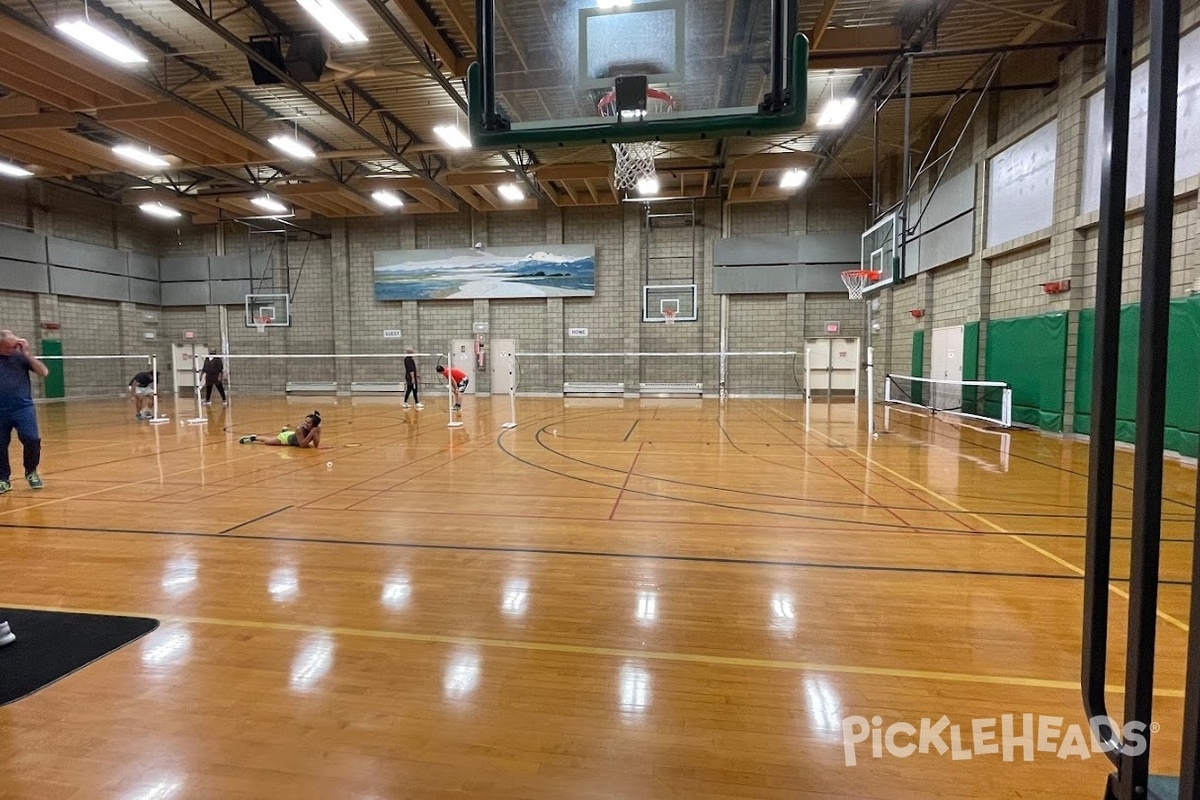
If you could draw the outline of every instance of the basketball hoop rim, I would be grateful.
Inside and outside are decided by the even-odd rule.
[[[854,279],[862,277],[866,277],[868,280],[875,281],[881,277],[882,273],[878,271],[872,270],[854,269],[856,270],[846,270],[841,273],[844,279]]]
[[[618,116],[615,112],[616,92],[615,88],[607,91],[597,104],[597,112],[599,116]],[[646,91],[647,101],[656,100],[665,104],[668,110],[674,110],[676,102],[672,95],[662,90],[648,87]],[[613,113],[609,113],[609,107],[613,107]]]
[[[257,330],[257,332],[261,333],[265,332],[267,325],[273,320],[269,317],[254,317],[254,326]]]

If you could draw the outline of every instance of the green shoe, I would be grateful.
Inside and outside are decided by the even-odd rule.
[[[247,435],[249,436],[244,436],[239,439],[239,443],[243,444],[255,442],[258,438],[254,435]]]
[[[6,493],[12,490],[11,482],[7,481],[0,481],[0,494]]]
[[[43,488],[43,483],[39,475],[35,472],[31,472],[26,475],[26,478],[29,484],[32,489],[39,489]]]

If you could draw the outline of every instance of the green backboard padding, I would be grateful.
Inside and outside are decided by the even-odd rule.
[[[1168,345],[1167,407],[1165,420],[1164,447],[1187,456],[1196,456],[1200,447],[1200,307],[1200,295],[1173,300],[1170,305],[1170,329]],[[1140,308],[1136,303],[1121,307],[1117,403],[1116,439],[1132,443],[1136,433],[1136,395],[1138,360],[1138,338],[1140,330]],[[1076,433],[1090,434],[1095,322],[1094,309],[1080,311],[1076,379],[1075,422],[1073,428]]]
[[[637,123],[616,123],[613,118],[597,117],[584,120],[547,120],[538,125],[513,124],[511,130],[487,130],[484,125],[484,116],[490,112],[483,96],[482,65],[474,61],[467,69],[467,88],[469,132],[473,147],[484,149],[553,144],[605,143],[656,140],[718,139],[730,136],[754,136],[799,131],[806,123],[808,100],[808,39],[802,34],[796,34],[792,40],[787,87],[789,95],[788,103],[777,112],[770,113],[754,108],[749,111],[732,109],[726,114],[681,115]]]
[[[44,398],[60,398],[65,397],[64,361],[59,360],[48,362],[49,373],[43,380]],[[43,339],[41,343],[41,353],[45,356],[59,356],[64,355],[61,340]]]
[[[914,377],[923,377],[924,347],[925,331],[922,329],[913,331],[912,343],[911,374]],[[911,388],[912,403],[922,404],[923,395],[923,384],[915,381]]]
[[[1062,431],[1065,394],[1067,327],[1067,314],[1062,312],[1030,317],[995,320],[988,322],[985,367],[985,380],[1006,382],[1012,387],[1013,419],[1049,431]],[[999,402],[990,402],[989,413],[999,414]]]
[[[977,321],[964,324],[962,362],[962,380],[967,381],[978,380],[978,365],[980,325]],[[977,392],[975,387],[963,387],[962,396],[963,410],[969,413],[978,413]]]

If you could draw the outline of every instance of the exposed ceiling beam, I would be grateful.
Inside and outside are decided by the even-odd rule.
[[[395,4],[414,25],[426,43],[453,75],[457,77],[465,76],[469,61],[458,52],[457,47],[444,36],[437,26],[437,22],[431,18],[416,0],[394,0]]]
[[[287,87],[303,96],[363,139],[385,151],[390,158],[403,165],[426,184],[429,190],[456,206],[457,202],[456,196],[438,183],[417,165],[408,159],[395,147],[348,117],[331,103],[297,81],[212,18],[201,8],[185,0],[169,0],[176,6],[243,55],[257,64]]]
[[[43,112],[23,115],[0,116],[0,131],[11,130],[65,129],[75,127],[80,121],[80,116],[72,112]]]
[[[830,22],[834,11],[837,4],[837,0],[825,0],[819,12],[809,36],[809,45],[811,50],[817,50],[820,46],[822,40]]]

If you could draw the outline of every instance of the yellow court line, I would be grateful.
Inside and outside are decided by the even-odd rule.
[[[327,627],[293,623],[183,616],[155,613],[38,606],[5,603],[3,607],[20,610],[116,616],[151,616],[165,622],[285,632],[311,633],[315,631],[349,637],[528,651],[650,660],[668,662],[829,673],[860,676],[884,677],[1077,691],[1082,687],[1079,682],[1024,677],[817,663],[813,662],[724,656],[668,651],[656,651],[505,639],[484,638],[338,627]],[[1154,696],[1166,698],[1184,698],[1184,690],[1155,688]],[[1119,686],[1106,686],[1107,693],[1120,694],[1125,690]]]
[[[1065,568],[1081,576],[1085,576],[1085,570],[1037,545],[1020,535],[1011,532],[976,513],[972,512],[921,483],[912,479],[861,453],[849,445],[808,427],[805,432],[812,433],[825,439],[829,442],[840,446],[865,462],[925,492],[931,496],[962,513],[1046,557],[1054,561]],[[1160,609],[1156,609],[1157,616],[1172,625],[1185,632],[1189,631],[1189,625]],[[1130,597],[1126,591],[1110,583],[1109,587],[1110,591],[1128,601]],[[767,405],[776,414],[781,413]]]

